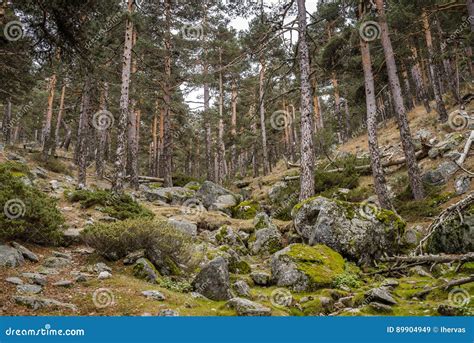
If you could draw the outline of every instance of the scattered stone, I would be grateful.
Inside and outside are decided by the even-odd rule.
[[[179,316],[179,312],[175,310],[169,309],[164,309],[159,311],[158,316],[167,317],[174,317]]]
[[[461,308],[445,304],[440,304],[437,309],[437,311],[440,315],[445,316],[463,316],[464,314]]]
[[[23,283],[23,282],[20,278],[16,277],[9,277],[5,279],[5,281],[11,283],[15,285],[22,285]]]
[[[193,190],[187,188],[181,187],[168,187],[152,188],[144,186],[142,187],[142,191],[147,201],[156,202],[156,201],[174,205],[182,205],[185,201],[194,197],[195,193]]]
[[[46,179],[48,178],[48,171],[43,168],[36,166],[32,171],[32,172],[35,176],[39,178]]]
[[[107,222],[109,223],[118,221],[118,219],[117,218],[106,215],[104,216],[103,216],[99,218],[98,217],[98,221],[103,222]]]
[[[61,280],[59,281],[52,284],[52,285],[56,287],[71,287],[73,285],[73,281],[67,280]]]
[[[67,253],[65,253],[58,251],[53,251],[52,254],[53,256],[62,258],[67,259],[72,259],[72,258],[71,254]]]
[[[197,234],[197,225],[194,223],[190,221],[183,219],[172,218],[174,217],[168,219],[168,223],[175,228],[180,231],[184,233],[192,236],[196,236]]]
[[[142,291],[141,294],[150,299],[161,301],[165,300],[166,298],[161,292],[154,290],[145,290],[147,291]]]
[[[106,271],[101,271],[98,276],[98,279],[101,280],[108,279],[112,277],[112,274],[110,272]]]
[[[48,257],[48,258],[44,260],[43,265],[44,267],[51,268],[63,268],[71,265],[71,260],[67,258],[59,257]]]
[[[75,305],[67,303],[63,303],[53,299],[34,297],[36,296],[14,296],[13,298],[15,302],[33,309],[33,310],[37,310],[42,308],[59,309],[68,309],[73,311],[77,311],[77,307]]]
[[[157,284],[158,282],[159,274],[155,267],[153,265],[149,260],[144,258],[139,258],[133,268],[133,272],[135,276],[135,277],[146,280],[147,281],[151,283]]]
[[[52,190],[55,191],[60,191],[62,189],[61,184],[59,181],[55,180],[52,180],[49,182]]]
[[[104,263],[102,262],[98,262],[100,263],[95,264],[94,269],[95,272],[100,273],[105,271],[111,273],[112,271],[112,269]]]
[[[419,243],[418,233],[422,228],[419,226],[414,227],[416,228],[410,228],[406,229],[403,235],[403,240],[406,245],[410,246],[414,246]]]
[[[305,296],[301,298],[299,302],[301,304],[307,303],[308,302],[314,300],[313,296]]]
[[[421,266],[414,266],[409,269],[409,274],[413,276],[419,276],[433,278],[433,275],[426,270]]]
[[[41,292],[42,290],[42,286],[38,285],[22,284],[24,285],[17,285],[17,291],[22,294],[37,294]]]
[[[454,184],[455,190],[457,195],[461,195],[467,192],[470,188],[471,181],[471,177],[467,175],[462,175],[455,180]]]
[[[390,313],[393,311],[391,307],[391,306],[377,302],[372,302],[368,305],[376,312],[381,313]]]
[[[75,282],[79,283],[82,282],[86,282],[87,280],[87,276],[84,274],[80,273],[76,276],[75,281]]]
[[[382,286],[382,287],[386,287],[392,289],[396,288],[399,284],[399,282],[395,279],[387,279],[383,281]]]
[[[59,270],[56,268],[48,268],[43,266],[39,268],[38,268],[37,272],[44,275],[55,275],[59,274]]]
[[[292,244],[284,249],[279,251],[272,256],[271,264],[272,276],[273,280],[278,286],[285,287],[289,287],[296,291],[308,291],[323,287],[331,286],[337,276],[344,272],[344,260],[341,255],[324,245],[317,245],[312,247],[304,244]]]
[[[39,273],[32,273],[28,272],[26,273],[22,273],[22,276],[31,282],[43,286],[47,284],[47,278]]]
[[[194,290],[200,293],[209,299],[218,301],[221,300],[227,300],[231,298],[229,275],[228,265],[224,258],[220,257],[217,257],[206,265],[199,273],[193,281],[192,284]]]
[[[251,251],[254,255],[261,254],[272,254],[281,249],[282,247],[281,239],[281,235],[278,229],[274,227],[267,228],[263,228],[256,231],[254,237],[249,239],[249,246]]]
[[[38,262],[39,260],[38,256],[25,247],[15,242],[11,242],[11,245],[20,252],[23,256],[25,258],[33,262]]]
[[[270,282],[271,276],[268,274],[269,273],[256,271],[251,273],[250,276],[256,285],[263,286],[268,286]]]
[[[249,297],[251,296],[250,292],[250,288],[248,284],[244,281],[241,280],[237,281],[233,284],[233,287],[238,296],[245,297]]]
[[[206,299],[206,297],[205,297],[201,294],[197,292],[191,292],[190,294],[192,298],[197,299]]]
[[[354,306],[354,297],[352,296],[346,296],[348,297],[343,297],[338,300],[338,301],[346,307],[350,307],[349,308]]]
[[[82,239],[80,235],[82,229],[74,228],[68,228],[63,232],[63,236],[64,244],[67,246],[74,244],[76,244],[81,243]]]
[[[309,245],[320,244],[325,244],[339,253],[362,264],[373,264],[373,261],[387,254],[392,255],[397,253],[401,250],[400,237],[406,225],[402,218],[391,211],[385,210],[368,203],[357,204],[348,202],[332,200],[320,196],[306,200],[296,205],[292,212],[295,228],[299,235],[308,241]]]
[[[451,161],[446,161],[441,164],[435,169],[429,171],[422,176],[423,182],[433,185],[442,185],[446,183],[451,177],[459,168],[455,162]]]
[[[235,309],[239,316],[267,316],[271,315],[271,309],[264,306],[258,303],[242,298],[233,298],[228,301],[226,305],[231,308]]]
[[[125,265],[131,265],[135,263],[138,259],[146,257],[145,256],[145,250],[141,249],[143,250],[138,250],[130,253],[124,258],[123,263]]]
[[[374,288],[370,290],[365,294],[366,300],[370,300],[372,302],[378,302],[390,305],[393,305],[397,304],[396,300],[393,298],[387,288],[381,287],[377,288]]]
[[[4,245],[0,245],[0,266],[7,267],[17,267],[24,263],[24,258],[22,254],[16,249],[10,246]]]

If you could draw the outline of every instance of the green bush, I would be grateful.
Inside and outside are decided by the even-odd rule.
[[[27,167],[19,163],[10,162],[0,164],[0,204],[2,208],[0,212],[0,240],[17,239],[42,244],[49,244],[56,245],[60,243],[62,238],[62,226],[64,223],[64,219],[57,207],[56,200],[50,198],[39,190],[31,186],[25,185],[21,178],[30,175]]]
[[[151,218],[155,215],[149,210],[140,205],[127,194],[116,195],[110,191],[104,190],[88,191],[90,190],[79,190],[72,193],[68,194],[68,199],[72,202],[79,202],[83,208],[89,208],[94,206],[98,206],[102,207],[102,212],[120,220],[135,218]]]
[[[109,259],[116,260],[125,257],[128,253],[143,249],[146,251],[158,250],[166,257],[170,258],[174,261],[192,261],[194,257],[192,247],[192,238],[171,226],[166,222],[140,218],[110,223],[99,223],[88,226],[80,233],[85,243],[96,249],[97,253]]]

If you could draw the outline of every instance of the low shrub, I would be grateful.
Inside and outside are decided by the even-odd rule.
[[[78,190],[67,195],[70,202],[79,202],[83,208],[89,208],[95,206],[101,206],[101,211],[111,216],[120,220],[135,218],[151,218],[155,215],[151,211],[138,204],[132,197],[126,194],[116,195],[110,191],[104,190],[97,190],[93,191],[87,190]]]
[[[64,219],[60,211],[58,210],[56,201],[34,187],[26,185],[20,178],[30,175],[28,168],[20,163],[10,162],[0,164],[0,204],[2,208],[0,212],[0,240],[5,240],[16,239],[41,244],[47,244],[56,245],[60,243],[62,238],[62,226],[64,223]]]

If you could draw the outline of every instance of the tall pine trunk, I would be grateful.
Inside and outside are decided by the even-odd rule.
[[[386,185],[386,181],[381,161],[377,137],[377,113],[374,81],[371,62],[371,58],[369,44],[361,38],[360,40],[361,52],[365,83],[366,102],[367,112],[367,120],[368,142],[369,149],[371,160],[372,173],[374,181],[374,185],[375,191],[378,197],[379,203],[382,208],[391,209],[392,205],[390,200],[388,191]]]
[[[172,96],[171,91],[171,48],[172,50],[171,41],[171,0],[165,0],[165,39],[164,43],[165,47],[165,58],[164,62],[165,72],[165,78],[163,90],[164,94],[164,109],[163,116],[164,114],[163,127],[164,132],[163,141],[163,155],[162,159],[163,169],[164,187],[172,187],[172,144],[171,121],[171,102]]]
[[[218,183],[222,183],[225,177],[226,172],[225,163],[225,156],[224,133],[224,97],[223,80],[223,76],[222,69],[223,71],[222,60],[222,49],[219,49],[219,113],[218,136],[218,174],[217,179]]]
[[[42,134],[43,149],[42,156],[43,160],[47,160],[51,146],[52,141],[51,136],[51,131],[54,99],[56,83],[57,79],[56,74],[53,74],[49,81],[49,87],[48,102]]]
[[[121,87],[120,108],[120,113],[118,123],[118,129],[117,144],[115,164],[115,176],[113,182],[113,190],[115,193],[119,193],[123,192],[124,184],[126,175],[127,125],[129,114],[129,91],[131,67],[131,56],[133,40],[133,23],[130,18],[133,11],[133,0],[128,0],[128,13],[129,15],[126,20],[126,24],[124,48],[123,54]]]
[[[231,105],[232,109],[231,120],[231,134],[232,138],[231,153],[231,174],[234,175],[236,174],[237,166],[237,150],[236,146],[237,138],[237,95],[238,97],[237,89],[237,85],[235,81],[232,82]]]
[[[431,113],[431,108],[429,102],[429,98],[428,93],[425,87],[422,76],[418,59],[418,54],[417,50],[415,46],[411,46],[411,50],[412,54],[411,57],[411,73],[416,89],[417,97],[423,104],[427,113]]]
[[[136,99],[132,99],[131,104],[131,108],[128,112],[127,137],[128,144],[127,145],[127,163],[128,169],[127,171],[130,175],[130,185],[136,190],[138,190],[139,184],[138,156],[138,139],[137,134],[138,130],[137,121],[137,114],[138,112]],[[137,63],[136,59],[132,59],[131,74],[134,75],[137,71]],[[137,35],[136,30],[133,31],[132,50],[136,43]]]
[[[264,81],[265,79],[265,67],[266,69],[265,62],[263,56],[260,56],[260,62],[259,85],[259,106],[260,118],[261,136],[262,142],[263,164],[263,175],[267,175],[270,169],[269,164],[267,144],[265,117]]]
[[[400,82],[397,73],[397,69],[393,50],[385,14],[384,5],[384,0],[376,0],[376,3],[379,15],[379,22],[381,29],[381,39],[385,57],[391,92],[393,97],[393,101],[398,121],[402,145],[405,154],[409,180],[411,187],[414,199],[417,200],[424,198],[424,191],[419,168],[416,159],[415,150],[412,139],[408,122],[407,114],[405,108],[401,91]]]
[[[300,73],[301,85],[301,103],[300,107],[301,115],[301,151],[300,184],[300,193],[299,197],[300,201],[308,198],[314,195],[315,188],[314,179],[314,155],[313,132],[314,125],[313,122],[313,112],[311,94],[311,90],[309,78],[310,74],[309,53],[306,38],[306,28],[307,30],[305,0],[297,0],[298,10],[299,54]]]
[[[91,75],[86,75],[86,78],[83,90],[80,114],[78,132],[78,142],[77,153],[78,175],[78,184],[79,188],[83,188],[86,186],[86,182],[88,143],[89,123],[90,117],[92,84],[91,83]]]
[[[107,128],[97,128],[98,143],[96,157],[96,175],[99,180],[103,179],[104,175],[105,159],[105,153],[107,138]],[[108,110],[108,100],[109,102],[108,95],[109,87],[108,82],[103,82],[103,88],[100,100],[100,108],[103,112]]]
[[[59,136],[61,125],[61,121],[63,120],[64,106],[65,95],[66,85],[63,80],[63,83],[61,92],[59,109],[56,124],[54,138],[52,142],[51,150],[51,154],[54,158],[55,152],[56,154],[56,149],[59,145],[59,141],[60,137]]]
[[[11,100],[7,98],[7,102],[4,107],[4,116],[2,121],[2,125],[4,144],[6,145],[10,145],[11,143],[11,139],[12,119],[12,113],[11,109],[12,107]]]
[[[422,20],[425,37],[428,53],[428,58],[429,70],[432,81],[432,86],[435,98],[439,119],[442,123],[448,121],[448,117],[444,103],[440,87],[440,80],[438,68],[436,63],[434,60],[434,51],[431,32],[430,27],[428,15],[425,9],[422,13]]]

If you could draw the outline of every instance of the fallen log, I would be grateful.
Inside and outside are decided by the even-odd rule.
[[[162,182],[163,184],[164,180],[165,179],[157,177],[143,176],[139,176],[139,181],[142,180],[153,182]],[[130,177],[129,175],[128,177]]]
[[[468,155],[472,144],[474,140],[474,130],[472,130],[468,139],[466,142],[463,152],[456,162],[457,164],[462,166],[465,160]]]
[[[457,255],[453,254],[441,255],[432,255],[410,256],[399,256],[387,257],[380,260],[383,262],[392,262],[421,263],[443,263],[460,262],[464,263],[469,262],[474,262],[474,252],[465,254]]]
[[[434,290],[441,289],[442,289],[446,291],[453,287],[454,287],[469,283],[474,282],[474,275],[470,275],[469,277],[464,278],[450,281],[442,285],[437,286],[426,289],[419,292],[415,293],[412,297],[422,298]]]

